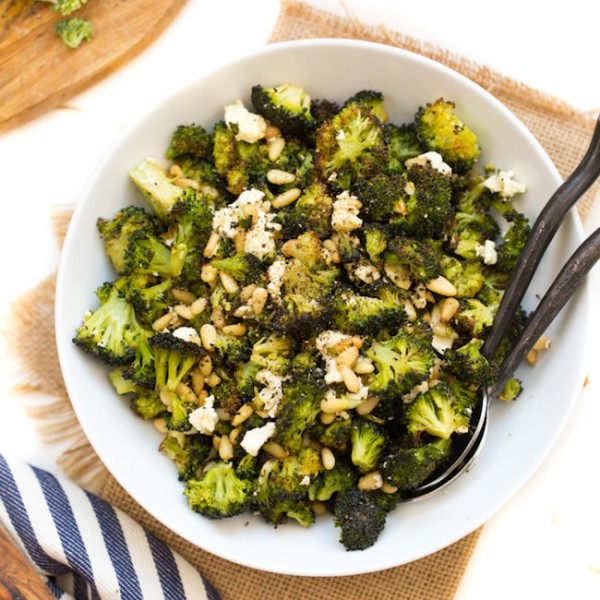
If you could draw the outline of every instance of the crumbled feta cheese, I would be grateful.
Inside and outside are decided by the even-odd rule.
[[[443,336],[433,333],[432,346],[437,352],[441,353],[452,348],[455,338],[450,336]]]
[[[351,340],[352,336],[333,330],[326,330],[318,335],[315,341],[316,347],[323,357],[326,365],[325,382],[329,385],[342,382],[343,378],[342,372],[338,368],[336,361],[336,356],[343,348],[342,341]]]
[[[368,264],[361,264],[356,267],[353,271],[353,276],[357,279],[363,282],[368,284],[373,283],[381,278],[381,275],[379,271],[374,265]]]
[[[214,432],[214,429],[219,419],[218,415],[214,407],[214,395],[211,395],[205,398],[204,405],[191,412],[188,418],[191,425],[203,434],[210,434]]]
[[[239,141],[244,141],[249,143],[253,143],[265,137],[267,125],[265,119],[260,115],[251,112],[247,110],[242,101],[238,99],[236,102],[225,106],[225,112],[224,119],[227,125],[236,124],[239,129],[235,137]]]
[[[305,475],[301,481],[300,480],[299,485],[303,486],[307,486],[310,485],[311,481],[310,477],[309,475]]]
[[[340,397],[348,401],[349,402],[348,409],[353,409],[360,405],[368,398],[369,392],[369,387],[361,384],[361,386],[358,392],[345,392],[340,396],[338,396],[336,390],[330,387],[325,394],[324,399],[327,401],[335,400]]]
[[[194,343],[201,345],[201,340],[198,332],[195,328],[187,326],[188,327],[178,327],[177,329],[173,330],[172,335],[187,342]]]
[[[411,390],[402,396],[403,403],[408,403],[414,400],[420,393],[424,393],[428,391],[430,387],[430,380],[425,380],[412,388]]]
[[[255,255],[262,260],[264,257],[271,255],[275,252],[276,248],[274,233],[282,227],[279,223],[274,222],[276,215],[260,210],[257,214],[257,220],[247,232],[244,238],[244,248],[245,252]]]
[[[514,175],[511,171],[498,171],[487,178],[482,184],[491,191],[496,193],[500,193],[503,198],[513,198],[516,194],[525,192],[526,188],[524,184],[513,179]]]
[[[278,375],[267,369],[262,369],[256,373],[256,381],[265,386],[259,390],[258,395],[259,400],[262,401],[262,406],[263,410],[267,411],[268,416],[272,418],[276,416],[277,409],[283,396],[283,383],[286,378]]]
[[[336,231],[345,232],[360,228],[363,222],[358,215],[362,204],[357,197],[353,196],[347,191],[344,191],[338,195],[333,203],[333,207],[331,219],[331,225]]]
[[[275,423],[271,421],[262,426],[251,429],[246,432],[240,444],[243,449],[249,454],[253,456],[257,456],[264,443],[275,433]]]
[[[213,217],[212,224],[212,228],[217,231],[217,233],[223,237],[232,238],[236,235],[238,228],[238,221],[242,216],[240,211],[235,206],[226,206],[216,211]]]
[[[484,244],[476,244],[475,249],[476,256],[481,257],[485,265],[492,265],[496,264],[497,260],[497,254],[496,245],[493,240],[485,240]]]
[[[283,277],[286,267],[286,262],[282,258],[273,262],[268,269],[267,273],[268,279],[268,283],[266,287],[267,291],[272,298],[276,301],[281,298],[281,289],[283,282]]]
[[[443,157],[438,152],[430,151],[405,161],[405,165],[408,169],[413,165],[426,165],[428,162],[432,168],[440,172],[441,174],[450,176],[452,173],[452,169],[448,164],[443,161]]]
[[[427,305],[427,289],[423,283],[419,283],[415,287],[413,292],[411,296],[411,300],[416,309],[424,309]]]

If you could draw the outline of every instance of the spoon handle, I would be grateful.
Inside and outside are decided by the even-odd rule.
[[[579,165],[550,198],[534,223],[529,236],[515,268],[512,273],[501,304],[495,317],[493,325],[485,341],[482,352],[486,358],[492,359],[496,352],[530,283],[541,258],[568,212],[600,175],[600,115],[587,151]]]
[[[536,341],[560,312],[584,278],[600,258],[600,228],[598,228],[578,248],[561,270],[533,313],[532,313],[522,334],[501,365],[497,378],[489,393],[490,398],[497,397],[520,363]]]

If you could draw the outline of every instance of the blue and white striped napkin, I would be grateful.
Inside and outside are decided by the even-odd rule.
[[[0,524],[44,579],[49,590],[56,598],[138,600],[169,599],[219,600],[219,595],[194,567],[128,516],[100,498],[46,471],[0,454]]]

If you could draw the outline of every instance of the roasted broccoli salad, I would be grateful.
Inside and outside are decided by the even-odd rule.
[[[183,123],[175,129],[162,157],[145,158],[128,172],[141,201],[97,220],[98,232],[116,276],[96,289],[98,305],[83,316],[73,343],[108,366],[108,376],[118,395],[164,436],[158,449],[171,459],[190,508],[211,520],[252,512],[275,526],[291,521],[308,528],[320,515],[331,514],[345,550],[363,550],[373,545],[384,528],[387,513],[452,458],[453,444],[466,433],[479,390],[494,381],[496,367],[527,319],[522,308],[493,361],[480,352],[511,271],[529,233],[528,219],[512,203],[526,189],[510,172],[479,163],[481,150],[476,133],[459,116],[461,108],[450,99],[425,99],[409,123],[391,122],[382,92],[365,89],[344,100],[314,99],[301,85],[285,83],[274,87],[254,85],[245,101],[233,98],[216,124]],[[504,389],[503,398],[510,401],[519,395],[522,383],[513,377]]]

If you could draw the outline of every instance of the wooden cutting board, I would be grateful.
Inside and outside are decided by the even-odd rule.
[[[60,14],[50,9],[51,4],[35,0],[0,0],[0,134],[63,103],[113,71],[138,54],[157,38],[182,8],[186,0],[91,0],[75,14],[92,22],[96,33],[90,43],[83,42],[78,49],[69,49],[54,32],[55,23],[62,18]]]

